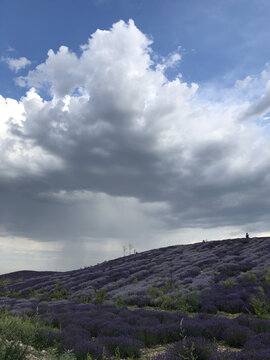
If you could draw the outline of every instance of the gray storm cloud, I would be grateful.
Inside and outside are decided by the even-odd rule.
[[[146,236],[151,241],[151,235],[163,231],[188,227],[240,226],[253,222],[265,221],[265,217],[270,209],[268,198],[270,156],[268,134],[255,123],[245,123],[239,120],[246,112],[260,112],[268,107],[264,99],[251,103],[242,98],[224,104],[205,99],[195,83],[187,84],[178,77],[170,81],[166,76],[166,70],[182,58],[179,54],[170,55],[162,64],[155,63],[152,57],[151,41],[131,21],[127,23],[120,21],[107,31],[97,30],[81,48],[79,55],[62,45],[56,53],[49,49],[48,58],[25,76],[16,79],[18,85],[28,88],[25,96],[19,100],[0,98],[1,123],[0,128],[1,153],[0,158],[0,214],[1,228],[9,234],[30,238],[40,241],[60,239],[70,241],[81,238],[128,239],[144,244]],[[47,91],[46,100],[40,95]]]

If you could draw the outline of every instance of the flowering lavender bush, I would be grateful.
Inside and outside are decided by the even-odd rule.
[[[157,356],[152,359],[155,360],[185,360],[183,359],[192,360],[209,360],[216,350],[213,344],[209,341],[202,337],[185,337],[185,338],[175,343],[163,354]]]
[[[232,347],[242,347],[251,336],[253,331],[246,327],[239,325],[232,325],[224,331],[223,338],[228,345]]]
[[[114,336],[101,338],[97,338],[95,341],[99,343],[104,345],[111,355],[114,355],[118,347],[121,358],[122,357],[129,357],[138,358],[140,355],[140,349],[144,346],[143,342],[125,335],[120,335],[122,336]]]

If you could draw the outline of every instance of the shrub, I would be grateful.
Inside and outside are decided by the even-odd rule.
[[[187,300],[188,307],[190,312],[199,312],[201,307],[201,300],[199,298],[197,293],[193,292],[192,292],[188,295]]]
[[[103,304],[103,303],[107,296],[106,290],[105,289],[101,289],[97,291],[96,290],[95,297],[95,302],[98,304]]]
[[[165,278],[164,284],[162,288],[162,290],[164,294],[169,292],[169,291],[173,289],[173,287],[170,280],[167,278]]]
[[[270,316],[270,304],[268,300],[264,295],[262,299],[254,296],[251,296],[251,300],[250,301],[254,311],[255,315],[259,318],[269,318]]]
[[[208,298],[203,301],[202,302],[201,307],[201,311],[204,312],[212,314],[216,314],[218,310],[218,309],[213,300]]]
[[[120,336],[116,336],[100,338],[95,340],[105,345],[106,349],[110,352],[111,356],[115,354],[118,347],[121,358],[122,357],[129,357],[138,358],[140,355],[140,349],[144,346],[143,342],[124,335]]]
[[[211,343],[210,341],[204,338],[200,337],[187,337],[180,341],[175,344],[174,345],[172,351],[175,354],[180,354],[181,356],[185,355],[189,355],[195,359],[202,360],[208,360],[215,350],[215,348]]]
[[[58,333],[53,333],[51,328],[40,322],[37,317],[30,318],[26,316],[22,317],[16,317],[10,314],[6,311],[2,311],[0,314],[0,359],[9,360],[24,360],[29,354],[28,347],[32,346],[39,350],[54,346],[55,346],[59,338],[57,337]]]
[[[270,334],[270,322],[266,320],[256,319],[255,321],[255,318],[251,323],[251,327],[252,329],[256,334],[260,333],[264,333],[269,332]]]
[[[270,284],[270,267],[268,267],[265,271],[263,275],[263,279],[269,286]]]
[[[269,349],[270,339],[270,333],[261,333],[263,334],[258,334],[253,336],[246,342],[244,346],[244,350],[252,350]]]
[[[224,281],[224,284],[226,288],[230,289],[237,285],[235,281],[227,279],[227,280]]]
[[[7,360],[24,360],[28,354],[28,347],[26,346],[21,346],[19,341],[8,341],[2,338],[0,338],[0,359]]]
[[[242,347],[252,334],[252,331],[246,327],[239,325],[236,324],[231,326],[224,331],[223,338],[224,340],[229,346],[234,347]]]
[[[149,287],[147,291],[147,295],[152,298],[158,297],[160,294],[160,290],[153,285]]]
[[[158,327],[147,326],[149,327],[144,327],[138,334],[140,339],[144,344],[147,348],[148,347],[159,344],[160,340],[160,334],[157,328]]]
[[[80,302],[83,303],[90,303],[92,299],[92,297],[90,296],[80,296],[76,299]]]
[[[175,294],[177,295],[171,295],[163,296],[159,298],[159,304],[162,309],[167,310],[176,310],[181,311],[185,313],[187,313],[191,310],[190,307],[187,302],[180,294]]]
[[[161,325],[156,329],[158,338],[159,338],[159,343],[165,344],[174,342],[179,340],[183,337],[179,331],[179,327],[177,323],[175,324],[165,324]]]
[[[212,355],[213,355],[215,351],[215,347],[209,341],[204,338],[198,337],[185,337],[185,338],[175,343],[163,354],[157,356],[152,359],[155,360],[209,360]]]
[[[116,302],[116,306],[119,308],[124,308],[125,306],[125,302],[123,298],[124,297],[119,297],[121,296],[117,297]]]
[[[225,318],[213,318],[203,322],[204,327],[203,327],[201,335],[209,339],[214,340],[212,339],[222,340],[225,330],[229,328],[231,324],[231,321]]]
[[[236,359],[237,360],[269,360],[270,358],[270,350],[269,348],[267,349],[256,350],[244,351],[239,352],[234,359],[233,357],[232,360]]]
[[[104,347],[104,346],[83,340],[83,341],[77,343],[74,348],[73,350],[76,356],[77,360],[86,360],[89,358],[89,354],[90,355],[92,359],[99,360],[104,360],[109,358],[109,354]]]
[[[257,277],[256,276],[252,271],[248,271],[246,274],[249,281],[254,282],[258,281],[257,280]]]

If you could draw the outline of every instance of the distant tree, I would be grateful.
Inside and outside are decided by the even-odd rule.
[[[131,253],[131,251],[133,247],[132,244],[129,243],[128,247],[129,249],[129,256]]]
[[[126,251],[127,249],[125,245],[121,248],[123,248],[124,256],[126,255]]]

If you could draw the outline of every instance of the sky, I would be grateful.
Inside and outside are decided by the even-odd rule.
[[[242,237],[248,232],[252,236],[270,235],[270,147],[269,142],[270,126],[270,27],[269,23],[270,5],[269,0],[146,0],[0,0],[0,273],[22,270],[71,270],[123,256],[123,246],[129,247],[131,252],[208,240]]]

